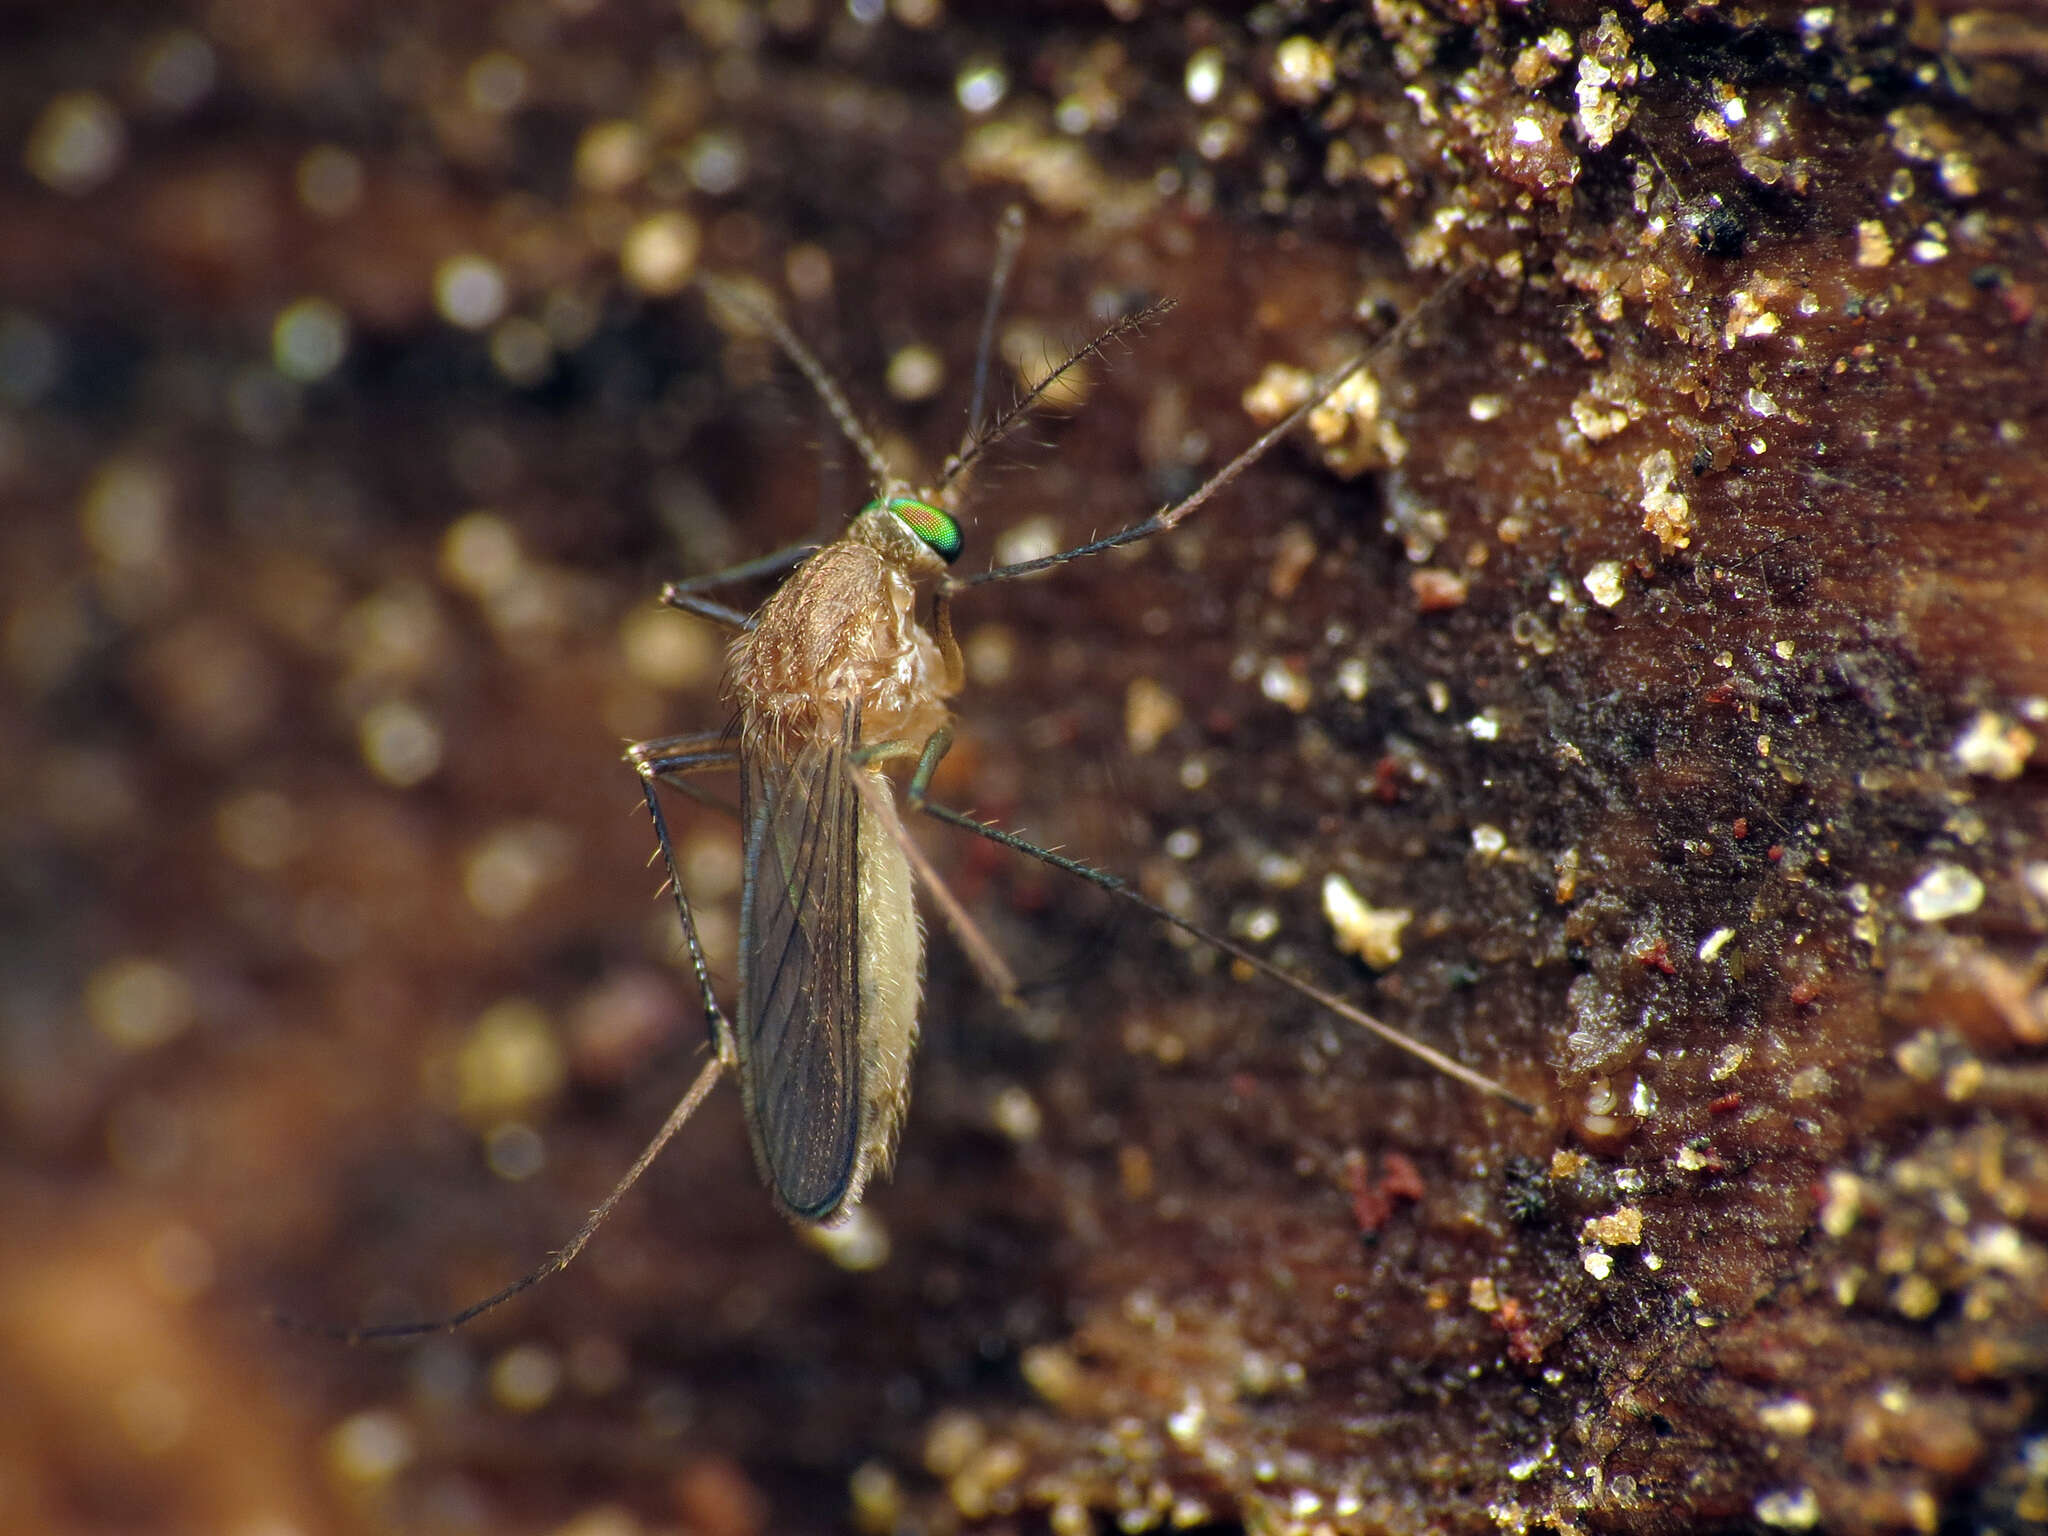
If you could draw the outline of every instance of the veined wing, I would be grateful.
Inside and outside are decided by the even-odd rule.
[[[767,741],[742,739],[742,807],[745,836],[737,1029],[740,1085],[757,1160],[776,1198],[796,1217],[823,1220],[840,1207],[855,1173],[861,1108],[859,1036],[859,800],[848,761],[858,728],[857,711],[850,709],[842,729],[805,741],[791,757]]]

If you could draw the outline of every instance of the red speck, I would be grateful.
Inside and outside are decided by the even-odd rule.
[[[2026,283],[2012,283],[2004,288],[2001,295],[2009,320],[2014,326],[2023,326],[2033,318],[2037,305],[2037,296],[2033,285]]]
[[[1721,683],[1708,688],[1702,695],[1703,702],[1711,706],[1722,706],[1731,705],[1737,702],[1737,692],[1733,685],[1728,683]]]
[[[1707,1107],[1710,1113],[1723,1114],[1731,1112],[1739,1108],[1744,1100],[1741,1092],[1730,1092],[1710,1101]]]
[[[1383,1156],[1381,1176],[1376,1183],[1370,1178],[1368,1161],[1364,1154],[1355,1150],[1346,1154],[1343,1165],[1344,1184],[1351,1197],[1354,1220],[1361,1235],[1368,1236],[1379,1232],[1391,1218],[1397,1203],[1413,1203],[1421,1199],[1425,1189],[1421,1176],[1412,1161],[1398,1151]]]
[[[1821,994],[1821,988],[1811,981],[1799,981],[1791,987],[1788,995],[1791,1002],[1797,1007],[1806,1007],[1817,1001]]]
[[[1518,1299],[1511,1296],[1501,1296],[1497,1310],[1492,1315],[1493,1326],[1506,1336],[1509,1356],[1520,1364],[1532,1365],[1541,1360],[1541,1348],[1531,1336],[1531,1323]]]
[[[1766,856],[1769,861],[1775,863],[1782,860],[1784,851],[1782,845],[1774,844],[1766,850]]]
[[[1646,967],[1658,970],[1668,975],[1676,975],[1676,967],[1670,958],[1666,941],[1660,937],[1649,945],[1637,951],[1635,958]]]
[[[1411,1160],[1402,1153],[1390,1152],[1383,1157],[1380,1189],[1391,1199],[1412,1202],[1420,1201],[1425,1192],[1425,1186],[1419,1171]]]
[[[1228,1090],[1232,1096],[1241,1099],[1255,1098],[1260,1090],[1260,1082],[1254,1074],[1248,1072],[1240,1071],[1232,1074],[1228,1080]]]
[[[1749,824],[1746,817],[1739,816],[1733,819],[1731,826],[1732,835],[1738,840],[1746,838],[1749,832]]]
[[[1394,804],[1400,798],[1401,762],[1392,755],[1380,757],[1374,768],[1374,796],[1384,804]]]

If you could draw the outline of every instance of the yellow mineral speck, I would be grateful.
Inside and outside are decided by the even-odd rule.
[[[1038,1396],[1052,1406],[1059,1407],[1073,1401],[1085,1383],[1085,1374],[1073,1353],[1062,1345],[1041,1344],[1028,1347],[1020,1358],[1020,1369],[1025,1381]]]
[[[2005,780],[2017,778],[2024,769],[2036,745],[2035,735],[2013,718],[1988,710],[1977,713],[1951,746],[1951,758],[1964,772],[1977,776]]]
[[[1310,399],[1315,377],[1307,370],[1277,362],[1267,365],[1256,381],[1243,392],[1241,402],[1244,410],[1261,426],[1273,424]]]
[[[673,295],[687,285],[695,270],[701,247],[701,233],[697,222],[683,211],[670,209],[651,214],[631,227],[621,247],[620,266],[626,282],[647,297]]]
[[[1977,196],[1982,190],[1981,176],[1974,161],[1962,151],[1950,151],[1942,155],[1937,165],[1937,174],[1945,191],[1949,196],[1960,199]]]
[[[1305,423],[1327,467],[1344,478],[1352,478],[1369,470],[1398,465],[1406,458],[1408,445],[1392,421],[1380,416],[1381,389],[1373,375],[1361,367],[1311,410]]]
[[[1225,74],[1225,60],[1221,49],[1212,46],[1199,49],[1190,57],[1184,69],[1184,89],[1189,102],[1204,107],[1214,102],[1221,89]]]
[[[1299,106],[1313,105],[1333,89],[1335,82],[1335,59],[1328,47],[1315,39],[1300,34],[1282,40],[1275,52],[1272,70],[1272,81],[1276,94],[1286,101]]]
[[[1907,1076],[1922,1082],[1932,1082],[1942,1074],[1942,1051],[1939,1036],[1931,1030],[1920,1030],[1900,1043],[1893,1051],[1894,1061]]]
[[[190,984],[180,972],[155,959],[131,955],[105,963],[88,978],[85,987],[85,1012],[95,1029],[106,1039],[126,1050],[139,1051],[157,1047],[183,1033],[196,1019],[196,1002]]]
[[[1929,924],[1975,912],[1983,902],[1985,890],[1982,880],[1967,867],[1951,862],[1943,862],[1932,865],[1904,895],[1904,904],[1908,914],[1918,923]]]
[[[1638,472],[1642,490],[1640,504],[1644,513],[1643,529],[1657,538],[1666,554],[1689,547],[1694,526],[1693,514],[1686,496],[1678,489],[1678,470],[1674,454],[1668,449],[1659,449],[1638,461]]]
[[[979,1417],[964,1409],[948,1409],[942,1411],[933,1419],[926,1432],[923,1460],[926,1471],[936,1478],[950,1479],[964,1469],[987,1441],[987,1432]]]
[[[456,1062],[457,1111],[472,1125],[486,1126],[523,1115],[555,1097],[566,1078],[566,1060],[552,1020],[536,1002],[515,996],[493,1004],[474,1022],[459,1049]]]
[[[1882,221],[1872,218],[1859,221],[1857,228],[1857,246],[1855,261],[1858,268],[1871,269],[1882,268],[1890,263],[1894,254],[1893,244]]]
[[[506,1350],[491,1363],[488,1379],[490,1393],[495,1403],[513,1413],[531,1413],[547,1405],[554,1397],[560,1385],[563,1373],[560,1357],[551,1349],[537,1343],[523,1343]]]
[[[1839,1239],[1847,1235],[1854,1227],[1863,1206],[1863,1187],[1860,1179],[1850,1171],[1837,1169],[1829,1172],[1824,1181],[1824,1193],[1819,1212],[1819,1223],[1828,1236]]]
[[[346,1419],[327,1436],[325,1448],[328,1467],[338,1480],[349,1484],[375,1486],[387,1483],[411,1463],[416,1452],[411,1428],[399,1414],[388,1410],[368,1410]]]
[[[1613,1268],[1613,1258],[1604,1249],[1590,1247],[1581,1249],[1580,1258],[1582,1266],[1588,1275],[1596,1281],[1603,1281],[1611,1275]]]
[[[943,384],[945,372],[943,361],[933,348],[914,342],[897,350],[889,360],[885,374],[885,386],[893,399],[907,404],[931,399]]]
[[[1782,327],[1782,318],[1769,309],[1763,296],[1751,290],[1739,290],[1730,297],[1730,313],[1723,327],[1722,337],[1724,346],[1731,348],[1740,340],[1764,338],[1776,334]]]
[[[44,108],[31,129],[24,153],[25,168],[53,191],[74,196],[89,193],[105,183],[118,169],[126,148],[126,129],[117,108],[108,98],[92,90],[56,95]]]
[[[903,1494],[899,1480],[891,1468],[879,1461],[867,1461],[858,1466],[849,1478],[848,1493],[853,1523],[860,1536],[889,1536],[900,1528],[904,1511]]]
[[[988,1115],[990,1123],[1008,1140],[1020,1145],[1035,1141],[1041,1133],[1043,1122],[1042,1113],[1036,1101],[1028,1091],[1018,1085],[1009,1085],[997,1091],[990,1100]]]
[[[1626,409],[1597,398],[1590,392],[1577,397],[1570,407],[1572,419],[1578,431],[1590,442],[1599,442],[1617,434],[1629,425],[1630,418]]]
[[[615,119],[594,124],[585,129],[578,143],[574,159],[574,175],[577,185],[585,191],[598,194],[618,193],[635,182],[645,173],[648,158],[645,135],[639,125],[631,120]]]
[[[1941,1304],[1941,1291],[1926,1275],[1911,1273],[1901,1277],[1895,1285],[1892,1298],[1894,1307],[1906,1318],[1917,1321],[1931,1316]]]
[[[1588,1219],[1582,1225],[1582,1242],[1603,1244],[1610,1246],[1631,1246],[1639,1244],[1642,1238],[1643,1218],[1641,1210],[1633,1206],[1623,1206],[1608,1214]]]
[[[1820,1510],[1817,1498],[1810,1488],[1800,1487],[1795,1489],[1766,1493],[1755,1501],[1753,1508],[1756,1519],[1763,1525],[1787,1530],[1810,1530],[1820,1523]]]
[[[1613,608],[1626,596],[1625,566],[1619,561],[1609,560],[1596,563],[1581,580],[1581,585],[1594,602],[1604,608]]]
[[[365,712],[358,723],[359,748],[367,765],[377,777],[395,788],[411,788],[432,776],[441,766],[444,744],[439,726],[421,707],[399,698],[377,704]]]
[[[1133,754],[1142,755],[1151,752],[1167,734],[1180,724],[1185,714],[1179,698],[1151,678],[1140,677],[1133,680],[1127,688],[1124,706],[1124,717],[1127,745]]]
[[[1943,1094],[1951,1102],[1966,1102],[1976,1096],[1985,1082],[1987,1070],[1983,1062],[1973,1057],[1954,1064],[1943,1077]]]
[[[1468,1304],[1474,1310],[1484,1313],[1493,1313],[1499,1311],[1500,1301],[1495,1281],[1490,1277],[1476,1277],[1470,1281],[1468,1289]]]
[[[1377,909],[1368,904],[1342,874],[1327,874],[1322,887],[1322,906],[1340,952],[1354,954],[1376,970],[1388,970],[1402,959],[1401,936],[1414,914],[1411,909]]]
[[[1297,714],[1307,710],[1313,698],[1312,687],[1306,674],[1289,659],[1273,658],[1266,663],[1260,674],[1260,690],[1264,697]]]
[[[1810,1403],[1795,1395],[1759,1404],[1756,1417],[1767,1432],[1781,1437],[1800,1438],[1809,1433],[1815,1421],[1814,1411]]]
[[[958,1512],[972,1520],[982,1519],[994,1511],[997,1499],[1025,1471],[1026,1461],[1022,1448],[1015,1441],[999,1440],[990,1443],[977,1452],[963,1468],[948,1481],[948,1494]]]

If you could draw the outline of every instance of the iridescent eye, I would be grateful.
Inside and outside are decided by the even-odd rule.
[[[963,548],[963,537],[957,521],[945,510],[908,497],[895,497],[888,501],[887,508],[908,525],[927,546],[949,564],[956,560]]]

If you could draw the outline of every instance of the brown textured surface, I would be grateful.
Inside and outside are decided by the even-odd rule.
[[[2041,1103],[2048,842],[2028,736],[2048,729],[2043,147],[2048,23],[2027,7],[1870,10],[1266,6],[1252,15],[972,7],[919,27],[812,3],[392,8],[301,3],[16,8],[0,26],[0,600],[6,603],[0,1072],[0,1523],[10,1531],[703,1530],[1055,1526],[1240,1520],[1263,1529],[1875,1530],[2048,1524],[2041,1427],[2048,1173]],[[731,1098],[717,1099],[569,1275],[451,1340],[354,1353],[270,1329],[264,1307],[335,1320],[440,1310],[498,1285],[574,1227],[686,1080],[699,1026],[618,743],[715,721],[716,655],[646,621],[659,580],[773,548],[860,492],[810,400],[684,298],[636,296],[616,252],[642,217],[685,210],[713,267],[830,283],[789,304],[880,428],[935,461],[955,436],[997,211],[1018,198],[1033,216],[1012,313],[1056,337],[1155,292],[1183,307],[982,490],[969,562],[1031,518],[1069,539],[1116,525],[1195,481],[1255,430],[1239,399],[1269,364],[1324,367],[1455,268],[1487,264],[1379,377],[1400,460],[1374,435],[1276,457],[1170,541],[962,604],[973,681],[945,794],[1127,872],[1540,1099],[1535,1123],[1487,1105],[992,849],[925,838],[1033,986],[1024,1018],[1005,1017],[940,937],[902,1166],[873,1199],[892,1257],[852,1274],[793,1237],[754,1182]],[[1338,954],[1317,896],[1326,874],[1413,918],[1380,978]],[[478,335],[436,315],[436,264],[469,251],[497,264],[518,327]],[[309,296],[347,317],[340,368],[302,387],[274,371],[272,325]],[[676,811],[712,928],[731,932],[730,839],[715,814]],[[294,186],[318,145],[357,157],[360,199],[320,216]],[[639,125],[646,168],[606,184],[576,154],[607,120]],[[946,363],[936,399],[892,404],[880,381],[911,342]],[[428,723],[440,763],[402,788],[375,749]],[[974,118],[953,83],[979,59],[1007,66],[1008,96]],[[90,176],[93,105],[125,128],[105,181]],[[1214,48],[1221,88],[1191,103],[1189,58]]]

